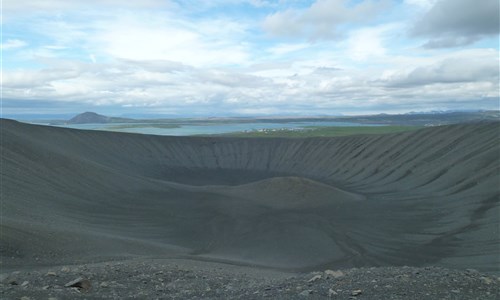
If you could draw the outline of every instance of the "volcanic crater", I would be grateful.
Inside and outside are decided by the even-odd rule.
[[[266,138],[172,137],[70,129],[26,124],[2,119],[2,231],[0,252],[4,267],[14,269],[20,266],[92,262],[135,257],[175,257],[298,271],[332,268],[409,265],[414,266],[436,265],[454,268],[474,268],[486,272],[499,272],[499,171],[500,163],[499,122],[477,123],[435,127],[395,134],[354,136],[333,138]]]

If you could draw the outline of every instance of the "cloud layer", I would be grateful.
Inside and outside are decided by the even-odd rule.
[[[290,115],[389,112],[441,109],[498,109],[499,72],[498,67],[498,17],[492,19],[492,11],[499,2],[486,0],[483,5],[470,6],[466,0],[408,0],[404,2],[323,0],[311,1],[178,1],[121,2],[112,0],[100,1],[65,1],[53,0],[36,3],[21,0],[4,4],[7,13],[2,49],[4,57],[3,84],[4,114],[43,112],[54,113],[59,103],[61,112],[72,109],[103,110],[117,114],[136,112],[180,115],[252,115],[259,114]]]
[[[340,29],[343,25],[364,23],[368,20],[372,19],[378,14],[387,3],[382,1],[366,1],[355,4],[349,7],[350,2],[343,0],[318,0],[309,7],[302,9],[288,9],[283,11],[279,11],[266,17],[262,25],[266,31],[275,36],[293,38],[306,38],[310,40],[327,39],[337,38],[343,35]]]
[[[430,40],[424,45],[429,48],[440,48],[461,46],[471,44],[486,36],[496,36],[500,33],[499,14],[499,1],[495,0],[469,1],[471,0],[443,0],[437,2],[413,27],[412,34],[416,36],[421,36],[430,38]]]

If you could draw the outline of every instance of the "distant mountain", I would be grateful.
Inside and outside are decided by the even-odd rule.
[[[126,123],[137,122],[137,120],[126,118],[114,117],[110,117],[98,114],[94,112],[87,112],[77,115],[66,122],[66,124],[90,124],[113,123]]]
[[[404,114],[393,115],[387,114],[370,115],[362,116],[349,116],[336,118],[337,120],[341,120],[366,124],[407,125],[427,126],[436,125],[441,125],[462,123],[484,121],[498,121],[500,118],[500,111],[495,111],[447,111],[417,112],[412,112]]]
[[[485,110],[475,110],[469,109],[471,110],[442,110],[422,111],[411,111],[404,114],[407,115],[422,115],[451,114],[458,113],[467,114],[465,113],[477,114],[485,112],[489,112]]]
[[[227,117],[167,118],[157,115],[157,118],[151,118],[156,115],[144,115],[144,118],[137,119],[118,117],[111,117],[98,114],[94,112],[86,112],[78,115],[70,119],[45,119],[48,124],[54,125],[77,124],[88,124],[92,123],[96,124],[115,123],[147,123],[151,124],[155,123],[160,124],[207,124],[214,123],[218,124],[233,123],[264,123],[313,122],[327,121],[349,122],[365,124],[398,125],[409,125],[426,126],[464,123],[482,121],[496,121],[500,120],[500,110],[482,111],[443,111],[411,112],[403,114],[387,114],[383,113],[374,115],[340,116],[292,116],[246,117]],[[41,123],[42,118],[39,117],[32,119],[34,123]],[[13,119],[24,119],[18,117]]]
[[[110,118],[106,116],[100,115],[94,112],[84,112],[84,113],[76,115],[76,116],[70,119],[67,123],[70,124],[79,124],[98,123],[108,123],[110,122]]]

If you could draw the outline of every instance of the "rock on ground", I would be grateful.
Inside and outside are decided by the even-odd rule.
[[[2,274],[0,286],[0,299],[152,299],[335,299],[498,299],[500,294],[500,278],[470,270],[452,270],[434,267],[419,268],[409,267],[389,267],[340,270],[328,270],[323,273],[310,273],[294,274],[254,268],[226,265],[213,263],[178,260],[146,260],[142,259],[89,265],[65,266],[50,270],[44,269],[27,270]],[[19,282],[28,282],[28,284],[13,284],[13,277]],[[54,272],[58,276],[45,276],[49,272]]]

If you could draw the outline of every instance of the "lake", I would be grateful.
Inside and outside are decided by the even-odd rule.
[[[295,122],[266,122],[242,123],[238,122],[234,123],[207,123],[203,124],[175,123],[121,123],[99,124],[84,124],[58,125],[58,126],[78,129],[97,130],[125,132],[145,134],[178,136],[204,135],[213,134],[221,134],[237,132],[265,130],[295,129],[299,130],[312,126],[339,126],[343,127],[360,126],[382,126],[380,125],[375,125],[347,122],[317,121],[297,121]],[[164,128],[150,127],[157,125],[177,125],[180,127],[172,128]],[[124,127],[119,129],[116,127]]]

